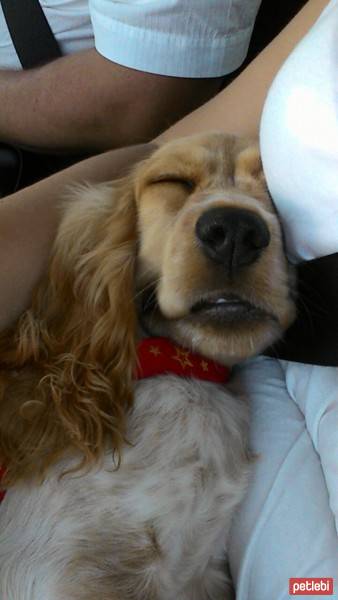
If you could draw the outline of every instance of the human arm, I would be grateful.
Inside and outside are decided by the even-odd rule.
[[[25,71],[0,70],[0,140],[48,150],[72,151],[87,150],[92,152],[139,143],[152,138],[176,120],[205,101],[219,89],[219,78],[197,79],[163,76],[130,69],[106,59],[94,49],[66,56],[39,68]]]
[[[248,66],[231,84],[215,97],[164,132],[156,139],[161,142],[198,132],[215,130],[238,135],[251,136],[257,136],[263,107],[267,93],[272,82],[279,69],[296,45],[304,36],[317,19],[329,0],[309,0],[305,6],[283,30]]]

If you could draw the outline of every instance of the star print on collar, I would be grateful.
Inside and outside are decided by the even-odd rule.
[[[183,377],[193,378],[221,383],[225,383],[229,378],[230,372],[229,368],[192,352],[187,349],[174,344],[168,338],[147,338],[138,343],[138,364],[135,375],[135,379],[142,379],[167,374],[174,374]]]
[[[159,356],[161,353],[161,352],[158,346],[155,346],[151,345],[149,351],[149,352],[155,356]]]
[[[187,350],[185,350],[179,347],[175,346],[176,355],[171,357],[173,360],[177,360],[183,369],[187,367],[193,367],[193,363],[189,360],[190,352]]]

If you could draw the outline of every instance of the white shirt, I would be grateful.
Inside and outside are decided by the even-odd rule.
[[[215,77],[225,75],[240,66],[246,55],[255,19],[261,0],[142,0],[40,0],[48,20],[65,54],[96,46],[96,50],[109,60],[134,69],[165,75],[187,77]],[[20,68],[20,64],[16,56],[1,9],[0,10],[0,68]]]
[[[313,27],[290,56],[278,74],[271,88],[265,105],[261,126],[261,146],[264,168],[270,192],[282,219],[290,259],[295,261],[311,259],[338,251],[338,0],[332,0]]]

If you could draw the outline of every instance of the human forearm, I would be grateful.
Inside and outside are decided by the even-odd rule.
[[[158,138],[159,141],[165,141],[170,139],[200,132],[213,130],[247,136],[257,136],[262,111],[267,93],[272,82],[279,69],[293,49],[311,27],[327,4],[329,0],[310,0],[290,23],[242,73],[226,88],[218,95],[177,123]]]
[[[217,79],[205,80],[164,77],[129,69],[106,59],[93,49],[59,59],[40,68],[24,71],[0,71],[0,140],[47,150],[73,151],[86,150],[95,152],[137,143],[148,140],[216,93],[219,83]]]
[[[40,68],[24,71],[0,71],[0,98],[1,102],[0,121],[0,140],[6,141],[46,150],[50,149],[57,150],[101,149],[119,144],[121,135],[121,119],[113,119],[114,108],[118,114],[117,98],[111,92],[110,78],[114,76],[111,72],[112,65],[98,54],[94,49],[62,58]],[[115,71],[115,85],[119,86],[120,73]]]

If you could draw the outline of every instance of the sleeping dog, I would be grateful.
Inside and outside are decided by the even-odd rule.
[[[247,436],[248,409],[244,398],[235,398],[226,382],[229,367],[262,351],[280,337],[294,319],[293,274],[284,256],[281,227],[265,186],[257,144],[221,134],[206,134],[167,143],[134,169],[128,177],[111,184],[79,188],[67,202],[47,275],[36,291],[31,307],[0,340],[0,463],[7,469],[3,483],[8,489],[0,510],[0,598],[14,600],[224,600],[231,591],[226,566],[231,520],[245,493],[250,465]]]

